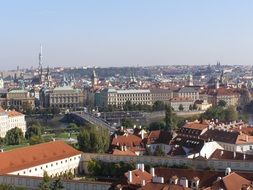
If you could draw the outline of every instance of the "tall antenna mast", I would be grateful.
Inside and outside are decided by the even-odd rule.
[[[39,68],[42,68],[42,45],[40,45],[40,49],[39,58]]]

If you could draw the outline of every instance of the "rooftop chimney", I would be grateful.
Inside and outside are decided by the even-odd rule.
[[[154,177],[155,175],[155,168],[151,168],[150,171],[151,176]]]
[[[243,156],[243,160],[247,159],[246,158],[246,154],[244,152]]]
[[[224,152],[225,151],[221,150],[220,155],[221,156],[223,156]]]
[[[229,168],[226,168],[225,173],[225,175],[230,175],[231,172],[231,168],[227,167]]]
[[[236,157],[236,152],[234,151],[233,156],[234,160]]]
[[[145,170],[145,165],[144,164],[140,164],[140,169],[143,173]]]
[[[249,138],[247,134],[246,136],[246,142],[250,141],[249,140]]]
[[[4,150],[2,149],[0,149],[0,152],[4,152]]]
[[[144,131],[144,130],[141,130],[141,138],[144,139],[144,134],[145,136]]]
[[[116,139],[117,139],[117,135],[116,132],[114,136],[115,138]]]
[[[142,180],[142,184],[140,185],[145,186],[146,185],[146,181],[144,180]]]
[[[176,176],[172,176],[170,179],[170,184],[177,184],[178,182],[178,177]]]
[[[133,175],[132,177],[132,171],[128,171],[128,182],[131,183],[132,183],[132,179]]]
[[[200,179],[198,177],[194,177],[191,184],[191,188],[194,189],[199,189],[199,185]]]
[[[152,178],[152,182],[157,183],[164,183],[164,177],[159,177],[155,176]]]
[[[185,177],[181,177],[180,180],[179,184],[183,186],[184,187],[188,188],[188,179]]]

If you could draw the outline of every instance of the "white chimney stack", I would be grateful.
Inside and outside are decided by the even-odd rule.
[[[142,186],[145,186],[146,185],[146,181],[144,180],[142,180]]]
[[[0,152],[4,152],[4,150],[2,149],[0,149]]]
[[[140,164],[140,169],[143,173],[145,170],[145,165],[144,164]]]
[[[172,176],[170,180],[170,184],[177,184],[178,182],[178,177],[176,176]]]
[[[155,168],[151,168],[150,171],[151,176],[154,177],[155,175]]]
[[[178,183],[184,187],[188,188],[188,179],[184,177],[182,177],[181,179],[180,177],[180,182]]]
[[[223,156],[224,152],[225,151],[221,150],[220,155],[221,156]]]
[[[144,130],[141,130],[141,138],[144,139],[144,134],[145,136],[144,131]]]
[[[235,160],[236,157],[236,152],[234,150],[233,156]]]
[[[164,183],[164,177],[159,177],[155,176],[152,178],[152,182],[157,183]]]
[[[128,179],[129,183],[132,183],[132,171],[128,171]]]
[[[229,168],[226,168],[225,173],[225,175],[229,175],[231,172],[231,168],[227,167]]]
[[[246,154],[244,152],[243,156],[243,160],[247,159],[246,158]]]

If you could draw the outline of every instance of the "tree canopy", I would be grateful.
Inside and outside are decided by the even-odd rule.
[[[163,122],[156,121],[149,124],[149,129],[150,131],[157,130],[161,130],[165,128],[165,123]]]
[[[218,105],[218,106],[222,107],[226,107],[227,104],[226,101],[222,100],[219,100]]]
[[[79,148],[81,151],[86,152],[99,153],[103,153],[107,151],[109,147],[109,133],[107,129],[104,129],[100,127],[93,126],[89,128],[84,128],[82,129],[77,137]]]
[[[200,116],[202,119],[206,119],[210,120],[213,119],[217,119],[223,122],[227,122],[234,121],[238,119],[238,114],[234,106],[229,106],[226,108],[219,106],[214,106],[210,108],[206,110],[207,111]]]
[[[25,134],[25,138],[29,140],[33,135],[37,136],[41,136],[42,132],[41,127],[40,125],[32,124],[32,126],[28,127],[26,132]]]
[[[23,133],[21,129],[16,127],[12,129],[11,129],[8,131],[7,132],[5,138],[5,140],[6,144],[11,145],[17,145],[22,143],[24,139]]]
[[[123,118],[121,121],[121,125],[126,128],[132,128],[134,124],[133,123],[131,119],[127,118]]]
[[[165,126],[165,130],[169,130],[170,131],[177,128],[177,123],[178,123],[176,114],[173,112],[173,108],[170,106],[166,106],[165,113],[165,121],[166,125]]]
[[[165,110],[165,105],[163,101],[158,101],[154,102],[154,103],[152,107],[152,110],[155,111],[161,111]]]

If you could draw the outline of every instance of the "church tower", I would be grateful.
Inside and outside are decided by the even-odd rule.
[[[190,75],[188,77],[188,86],[193,86],[193,77],[194,76]]]
[[[98,85],[98,80],[95,70],[95,68],[93,68],[92,76],[91,77],[92,87],[94,87]]]

